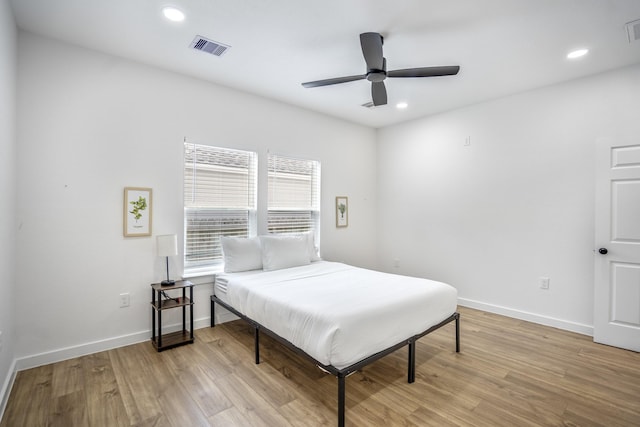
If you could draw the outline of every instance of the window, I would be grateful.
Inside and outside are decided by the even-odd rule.
[[[268,159],[268,233],[295,233],[309,231],[313,232],[317,243],[319,238],[320,204],[320,163],[316,161],[298,159],[269,154]]]
[[[185,239],[184,262],[185,275],[209,272],[222,264],[221,236],[235,236],[248,237],[256,234],[257,166],[257,153],[185,143],[184,148],[184,205]]]

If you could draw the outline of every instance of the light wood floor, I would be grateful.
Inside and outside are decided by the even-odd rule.
[[[588,337],[461,307],[461,354],[455,354],[453,323],[419,340],[416,353],[416,383],[408,384],[406,380],[407,351],[402,349],[347,378],[347,426],[640,426],[640,354],[595,344]],[[19,372],[12,390],[0,427],[29,426],[303,426],[336,425],[337,380],[262,334],[260,366],[253,363],[253,335],[244,322],[238,321],[196,331],[195,344],[158,353],[147,342]]]

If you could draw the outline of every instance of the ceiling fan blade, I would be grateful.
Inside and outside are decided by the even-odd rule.
[[[330,85],[344,83],[359,80],[365,79],[367,75],[353,75],[355,76],[350,76],[327,79],[309,82],[302,83],[302,86],[306,88],[310,88]]]
[[[382,47],[383,43],[383,38],[379,33],[369,32],[360,34],[360,40],[363,54],[368,70],[383,70],[383,51]]]
[[[387,105],[387,94],[384,82],[372,82],[372,96],[374,106]]]
[[[427,67],[406,69],[387,71],[387,77],[401,77],[430,77],[441,76],[456,75],[461,67],[458,66],[437,66],[433,67]]]

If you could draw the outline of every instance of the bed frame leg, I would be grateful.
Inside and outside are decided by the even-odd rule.
[[[345,376],[341,374],[337,376],[338,380],[338,427],[344,427],[345,425]]]
[[[259,347],[259,328],[256,326],[254,326],[254,336],[255,356],[255,364],[259,364],[260,362]]]
[[[456,313],[455,319],[456,337],[456,352],[459,353],[460,351],[460,314]]]
[[[415,382],[415,340],[410,340],[408,346],[408,383],[412,383]]]
[[[214,327],[215,325],[215,303],[212,295],[210,305],[211,303],[210,313],[211,311],[211,316],[210,321],[211,327]]]

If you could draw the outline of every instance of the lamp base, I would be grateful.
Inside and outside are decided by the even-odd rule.
[[[173,285],[175,284],[175,280],[164,280],[161,282],[161,286],[168,286]]]

